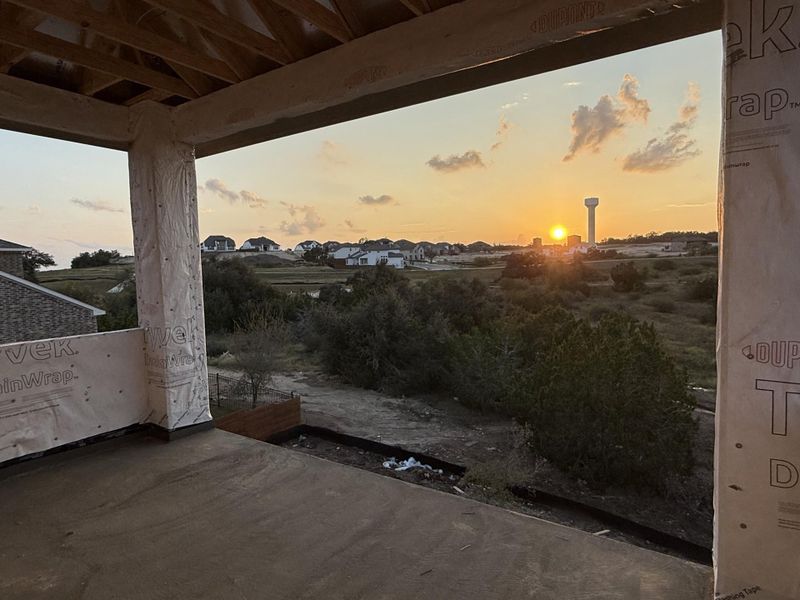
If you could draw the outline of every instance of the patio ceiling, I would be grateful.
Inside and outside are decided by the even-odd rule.
[[[133,121],[140,106],[156,104],[171,112],[180,139],[195,146],[199,157],[286,135],[714,30],[722,25],[721,0],[587,0],[569,3],[562,0],[171,0],[0,0],[0,127],[121,149],[129,148]]]
[[[194,1],[162,0],[4,0],[0,6],[0,72],[128,107],[147,99],[175,106],[380,30],[451,4],[459,0],[243,0]]]

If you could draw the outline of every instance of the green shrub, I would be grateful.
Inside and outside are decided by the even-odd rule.
[[[708,276],[689,283],[687,287],[686,296],[689,301],[699,301],[716,302],[717,298],[718,283],[716,277]]]
[[[694,401],[687,392],[685,375],[679,372],[663,348],[653,327],[620,315],[608,315],[593,327],[584,322],[577,324],[542,357],[544,363],[539,370],[540,384],[523,392],[526,401],[517,417],[530,426],[532,448],[556,465],[593,485],[643,485],[658,489],[666,476],[686,473],[691,469],[694,426],[692,415]]]
[[[676,266],[674,260],[664,258],[656,260],[653,264],[653,268],[657,271],[668,271],[675,270]]]
[[[207,336],[206,345],[206,353],[208,357],[219,357],[229,350],[230,343],[226,336],[218,335],[212,335]]]
[[[648,303],[652,308],[658,312],[663,313],[674,313],[676,306],[674,302],[670,300],[666,299],[655,299]]]
[[[71,268],[75,269],[84,268],[105,266],[110,264],[112,260],[120,258],[119,252],[115,250],[110,251],[102,249],[100,249],[92,253],[84,252],[73,258],[71,262]]]
[[[517,278],[534,279],[539,277],[545,273],[545,262],[543,256],[535,252],[528,252],[526,253],[515,253],[511,254],[506,257],[506,265],[502,273],[501,277],[506,278]]]
[[[644,289],[644,281],[646,277],[646,271],[637,269],[632,261],[628,261],[614,266],[610,272],[611,277],[613,281],[613,290],[620,292],[625,292],[640,291]]]

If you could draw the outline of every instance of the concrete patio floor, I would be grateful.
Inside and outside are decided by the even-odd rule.
[[[216,430],[166,443],[138,434],[0,469],[0,599],[18,599],[237,599],[492,600],[496,599],[577,600],[698,600],[711,598],[711,569],[600,537]]]

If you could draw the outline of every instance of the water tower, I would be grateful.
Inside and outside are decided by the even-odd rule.
[[[587,208],[588,214],[588,243],[591,245],[596,245],[595,236],[595,209],[599,203],[599,198],[595,197],[585,198],[584,203]]]

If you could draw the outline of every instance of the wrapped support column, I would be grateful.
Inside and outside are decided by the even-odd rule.
[[[148,421],[168,430],[194,425],[210,420],[205,343],[201,264],[200,260],[195,161],[192,146],[176,140],[170,112],[166,107],[147,102],[133,108],[131,124],[135,138],[129,150],[129,165],[136,268],[136,283],[139,323],[145,330],[145,357],[147,373],[149,412]]]
[[[797,261],[800,256],[800,0],[726,0],[725,126],[722,151],[720,296],[718,322],[718,380],[715,506],[715,565],[717,598],[800,599],[800,268]]]

